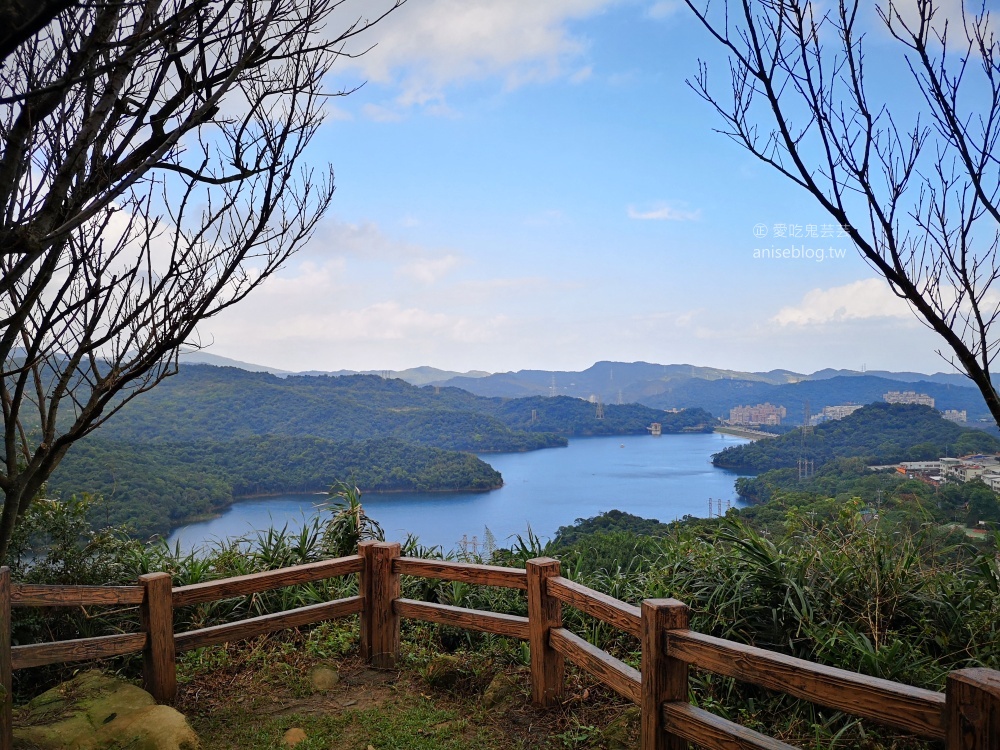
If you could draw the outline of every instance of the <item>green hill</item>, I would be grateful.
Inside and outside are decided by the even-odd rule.
[[[126,406],[94,434],[74,446],[52,478],[49,489],[66,495],[83,492],[101,494],[105,501],[94,505],[93,516],[102,523],[129,523],[141,534],[162,533],[187,520],[216,512],[240,496],[326,490],[336,480],[351,480],[367,491],[442,491],[491,489],[502,485],[501,475],[472,453],[523,451],[565,445],[569,436],[645,433],[650,422],[662,422],[664,433],[712,430],[713,418],[699,409],[672,414],[637,405],[607,405],[600,420],[595,404],[567,397],[518,399],[483,398],[455,388],[422,387],[369,375],[279,377],[268,373],[192,364]]]
[[[884,464],[908,460],[927,460],[949,455],[1000,451],[1000,440],[982,431],[962,427],[941,417],[939,413],[927,406],[880,403],[873,403],[842,419],[818,425],[803,439],[801,427],[779,437],[727,448],[713,456],[713,464],[723,468],[756,473],[774,469],[795,467],[799,458],[809,458],[818,467],[835,458],[861,457],[870,463]]]
[[[674,414],[636,404],[604,406],[604,419],[598,419],[595,404],[569,397],[513,399],[479,397],[457,388],[417,387],[398,379],[385,379],[372,375],[278,377],[266,373],[205,366],[182,366],[179,373],[128,405],[101,430],[101,438],[135,442],[210,440],[220,441],[259,435],[306,435],[335,440],[364,440],[390,437],[433,447],[478,452],[511,452],[566,445],[565,437],[610,434],[641,434],[652,421],[661,422],[666,433],[693,429],[710,430],[714,418],[698,409]]]
[[[314,437],[257,436],[225,442],[211,442],[126,444],[110,441],[84,440],[67,455],[50,482],[49,488],[66,495],[85,489],[105,498],[93,511],[102,524],[130,524],[140,536],[164,533],[180,522],[220,511],[238,497],[289,492],[324,492],[337,480],[350,481],[367,491],[414,491],[487,490],[502,486],[502,475],[473,454],[410,444],[398,440],[332,441]]]

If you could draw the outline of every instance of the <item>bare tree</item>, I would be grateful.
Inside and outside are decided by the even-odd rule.
[[[0,373],[4,433],[0,487],[5,496],[0,524],[0,560],[19,518],[73,443],[95,429],[131,399],[176,371],[178,346],[197,341],[196,324],[242,300],[308,239],[333,196],[333,171],[303,166],[307,147],[322,119],[323,79],[348,40],[380,19],[359,19],[331,37],[324,28],[343,0],[116,0],[72,7],[14,49],[0,69]]]
[[[713,37],[727,50],[730,63],[726,97],[710,89],[707,64],[699,61],[699,73],[688,84],[717,110],[726,126],[720,131],[812,195],[837,224],[843,225],[864,258],[948,346],[938,353],[969,377],[981,391],[994,419],[1000,424],[1000,398],[990,376],[998,349],[997,332],[992,330],[1000,314],[998,247],[1000,220],[1000,166],[997,142],[1000,131],[1000,47],[984,5],[949,16],[935,0],[905,0],[877,3],[841,0],[826,12],[807,0],[745,0],[714,5],[686,0]],[[902,73],[912,81],[916,116],[896,111],[870,92],[863,25],[873,23],[887,30],[886,41],[897,46]]]
[[[0,61],[12,53],[17,47],[43,28],[59,14],[78,2],[80,0],[0,0]]]

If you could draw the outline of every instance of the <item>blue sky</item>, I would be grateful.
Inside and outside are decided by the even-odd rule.
[[[842,237],[775,239],[776,223],[820,230],[831,221],[812,200],[711,128],[721,125],[714,114],[685,84],[703,57],[723,93],[728,75],[725,59],[682,3],[630,0],[411,0],[363,39],[375,49],[334,69],[331,88],[366,84],[352,95],[332,100],[328,119],[312,145],[311,159],[333,163],[338,189],[330,212],[309,246],[247,301],[201,328],[212,353],[289,369],[400,369],[420,365],[460,370],[581,369],[600,359],[680,362],[745,370],[790,369],[806,372],[828,367],[937,371],[949,368],[935,352],[939,345]],[[888,40],[874,32],[869,49],[875,83],[897,86]],[[792,244],[824,249],[824,260],[754,257],[754,250]],[[376,7],[368,0],[344,9],[347,15]],[[763,225],[769,236],[755,238],[754,226]]]

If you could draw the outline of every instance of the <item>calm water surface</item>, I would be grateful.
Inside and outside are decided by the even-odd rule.
[[[733,473],[711,466],[710,456],[724,447],[748,441],[727,435],[697,434],[691,435],[631,436],[572,439],[568,447],[510,454],[486,454],[481,457],[504,475],[505,486],[501,489],[483,493],[431,493],[365,494],[361,500],[367,513],[381,524],[388,540],[403,540],[409,532],[418,536],[422,543],[454,549],[463,538],[481,540],[487,527],[501,544],[529,528],[544,538],[551,537],[559,527],[615,508],[644,517],[668,521],[687,515],[708,516],[708,500],[721,498],[724,511],[727,501],[737,505]],[[171,534],[169,543],[179,542],[187,550],[211,541],[241,535],[273,525],[298,526],[323,496],[294,495],[238,501],[218,518],[181,527]]]

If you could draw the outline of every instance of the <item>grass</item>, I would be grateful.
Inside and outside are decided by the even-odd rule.
[[[509,643],[480,643],[478,649],[441,656],[437,628],[423,624],[407,629],[398,670],[371,670],[355,654],[356,631],[351,622],[335,622],[315,628],[189,652],[179,663],[180,694],[177,707],[187,716],[206,750],[285,748],[284,736],[290,729],[302,730],[306,738],[294,746],[300,750],[454,750],[477,747],[487,750],[510,750],[626,747],[635,737],[634,710],[585,676],[570,670],[564,706],[546,711],[531,706],[527,674]],[[319,667],[338,670],[340,680],[334,686],[315,687],[310,674]],[[455,671],[452,679],[440,681],[440,660]],[[507,688],[484,698],[495,679]]]

